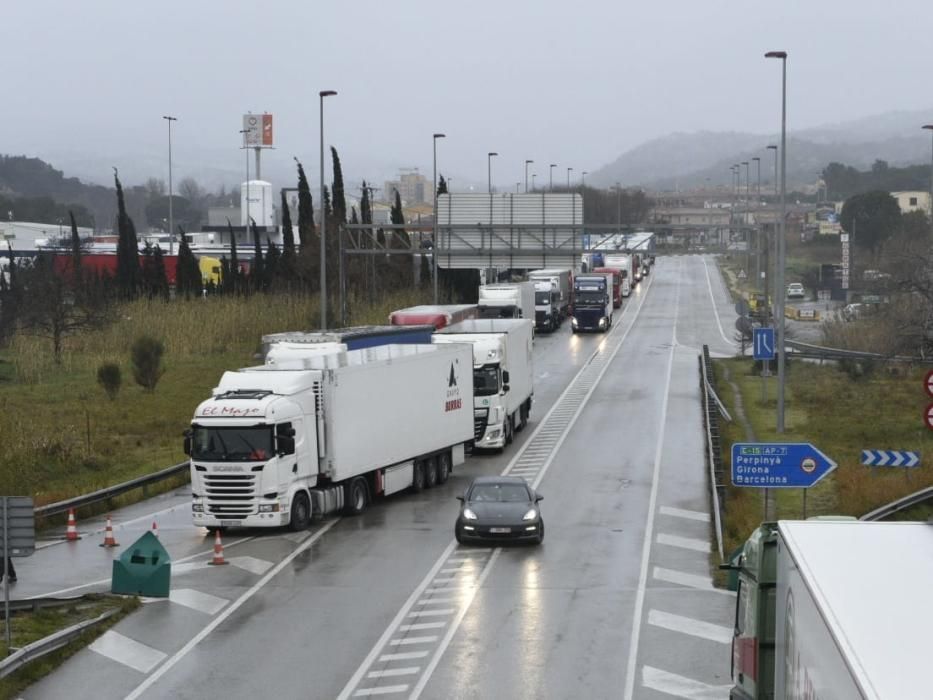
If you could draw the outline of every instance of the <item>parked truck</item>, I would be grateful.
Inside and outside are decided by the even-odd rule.
[[[634,272],[634,264],[632,254],[607,254],[604,265],[606,268],[617,269],[622,273],[621,289],[623,297],[628,297],[633,289],[636,283]]]
[[[390,325],[386,326],[361,326],[329,331],[312,332],[285,332],[262,335],[262,355],[265,360],[272,346],[283,343],[300,345],[343,344],[348,351],[389,344],[430,344],[432,335],[435,329],[433,325],[413,325],[397,326]]]
[[[601,273],[611,275],[612,281],[612,288],[613,308],[621,308],[623,299],[622,288],[622,271],[615,268],[600,267],[593,270],[594,273]]]
[[[631,253],[634,278],[634,284],[639,284],[643,277],[643,273],[642,254],[638,253]]]
[[[185,440],[185,451],[190,457],[193,522],[209,528],[290,526],[294,531],[306,528],[312,516],[340,510],[353,514],[361,512],[371,500],[410,488],[418,491],[446,481],[452,468],[464,462],[465,449],[473,440],[472,348],[464,345],[386,345],[353,351],[307,347],[305,354],[280,363],[225,372],[210,398],[198,405]]]
[[[604,273],[588,273],[577,275],[574,280],[574,296],[572,326],[572,333],[584,330],[597,330],[601,332],[606,332],[611,328],[613,317],[612,286],[612,275]]]
[[[393,311],[389,316],[389,323],[394,326],[429,325],[437,329],[468,319],[477,317],[477,306],[473,304],[459,304],[457,305],[421,305]]]
[[[535,293],[534,282],[527,281],[523,282],[486,284],[479,287],[477,311],[477,317],[481,319],[510,318],[522,318],[534,321],[535,317]]]
[[[501,450],[511,443],[515,432],[522,430],[528,421],[533,400],[532,321],[528,319],[478,319],[459,323],[441,330],[434,335],[433,342],[437,344],[468,343],[472,346],[473,356],[474,432],[475,448]]]
[[[847,517],[764,523],[747,541],[737,562],[738,585],[732,656],[732,700],[766,700],[792,698],[823,700],[873,700],[930,698],[927,639],[933,624],[933,605],[929,604],[933,581],[933,524],[916,522],[862,522]]]
[[[560,296],[556,286],[552,282],[544,280],[538,280],[533,282],[535,287],[535,329],[552,332],[559,328],[562,319],[560,313]]]
[[[543,269],[532,271],[528,273],[528,279],[533,282],[544,281],[549,281],[557,288],[559,295],[559,310],[561,319],[565,318],[570,315],[571,294],[572,290],[572,271],[569,269]]]

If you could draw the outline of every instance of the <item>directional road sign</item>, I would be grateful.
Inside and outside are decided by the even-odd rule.
[[[810,443],[734,443],[732,449],[732,481],[735,486],[742,487],[777,488],[808,488],[813,486],[837,467],[836,463]]]
[[[9,546],[9,557],[21,557],[30,556],[35,551],[35,530],[34,523],[35,519],[33,501],[31,497],[0,497],[0,556],[4,555],[4,541]],[[0,573],[2,573],[2,561],[0,561]]]
[[[924,387],[927,393],[931,397],[933,397],[933,370],[931,370],[926,373],[924,380]]]
[[[753,356],[754,360],[773,360],[775,357],[775,345],[774,328],[770,327],[754,328],[753,345]]]
[[[912,451],[894,450],[862,450],[861,460],[863,465],[867,466],[910,467],[915,467],[920,465],[920,453]]]

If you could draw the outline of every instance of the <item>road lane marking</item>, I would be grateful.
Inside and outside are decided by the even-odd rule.
[[[228,563],[247,571],[256,575],[262,575],[272,567],[273,563],[265,560],[250,556],[239,556],[226,559]]]
[[[404,667],[402,668],[389,669],[378,671],[373,671],[368,673],[366,677],[371,678],[394,677],[405,675],[410,675],[418,673],[420,671],[420,667]]]
[[[643,666],[642,671],[642,685],[647,688],[676,697],[683,698],[687,700],[721,700],[728,696],[731,685],[715,686],[649,666]]]
[[[648,614],[648,623],[655,626],[692,636],[724,644],[732,643],[733,630],[727,627],[657,610],[651,609]]]
[[[706,553],[710,553],[710,545],[708,541],[694,538],[683,537],[661,533],[656,536],[656,542],[663,545],[676,547],[689,550]]]
[[[389,654],[385,654],[379,657],[379,661],[383,662],[390,661],[424,658],[428,653],[428,651],[416,651],[414,652],[406,652]]]
[[[661,506],[658,511],[664,515],[703,522],[710,522],[710,518],[709,514],[704,512],[665,506]]]
[[[209,615],[214,615],[225,607],[229,601],[226,599],[192,589],[174,589],[170,591],[169,600],[174,603],[202,612]]]
[[[397,629],[402,632],[413,631],[421,631],[431,629],[436,629],[443,628],[447,623],[443,621],[438,622],[416,623],[412,624],[402,625]]]
[[[413,637],[407,637],[389,641],[389,645],[399,646],[419,644],[436,642],[439,637],[436,635],[427,635],[429,636]]]
[[[668,408],[676,347],[676,331],[681,287],[680,279],[684,267],[681,261],[675,300],[675,311],[673,317],[672,341],[669,353],[668,364],[664,387],[655,455],[642,551],[641,564],[631,631],[624,696],[625,700],[632,700],[634,692],[638,650],[649,566],[655,515],[659,486],[661,461],[663,453],[668,415]]]
[[[361,689],[354,693],[354,697],[364,697],[368,696],[400,693],[407,690],[409,686],[407,685],[400,685]]]
[[[612,329],[607,337],[591,355],[538,424],[532,434],[510,461],[501,474],[508,475],[515,469],[526,471],[529,464],[535,464],[537,471],[533,476],[532,487],[537,488],[586,405],[635,325],[645,302],[643,296],[638,305],[633,308],[634,316],[620,337],[614,334],[621,325]],[[447,587],[430,587],[439,571],[453,560],[453,554],[461,555],[464,549],[457,549],[455,540],[444,551],[389,625],[338,696],[338,700],[347,700],[351,696],[386,644],[395,634],[400,621],[411,614],[417,600],[426,592],[452,593],[460,589],[464,594],[464,600],[424,672],[409,696],[410,700],[416,700],[423,690],[470,607],[474,597],[488,575],[501,551],[500,547],[493,550],[477,580],[466,588],[458,580]],[[559,432],[545,435],[545,431],[557,425],[562,426]],[[540,451],[542,456],[536,456],[541,443],[548,444],[548,449]],[[529,454],[533,448],[536,454]]]
[[[139,697],[202,641],[210,635],[214,630],[264,587],[282,570],[309,548],[340,520],[334,519],[327,522],[318,530],[268,572],[248,590],[239,597],[178,651],[159,667],[142,683],[126,696],[125,700],[134,700]]]
[[[436,610],[419,610],[408,614],[408,617],[427,617],[448,616],[452,614],[456,611],[454,608],[443,608]]]
[[[710,298],[712,303],[713,311],[721,337],[723,338],[730,347],[734,347],[735,341],[730,339],[725,335],[712,288],[709,270],[708,266],[706,262],[705,256],[700,256],[704,266]],[[675,317],[675,326],[676,324],[676,315]]]
[[[90,649],[100,655],[122,664],[142,673],[147,673],[165,658],[167,654],[116,632],[113,630],[109,630],[104,633],[89,646]]]
[[[696,575],[660,567],[654,567],[653,572],[653,578],[662,581],[701,590],[734,596],[734,592],[714,587],[711,579],[707,576]]]

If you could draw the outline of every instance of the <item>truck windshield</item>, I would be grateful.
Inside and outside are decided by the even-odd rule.
[[[548,305],[550,302],[550,292],[535,292],[535,304],[539,306],[544,305]]]
[[[270,459],[273,455],[273,435],[271,426],[262,425],[250,427],[215,427],[193,426],[191,457],[196,460],[215,461],[262,461]]]
[[[575,304],[578,306],[597,306],[606,304],[607,300],[606,293],[599,291],[577,291],[575,294]]]
[[[487,365],[480,368],[474,368],[474,396],[489,396],[498,394],[499,388],[499,374],[497,365]]]

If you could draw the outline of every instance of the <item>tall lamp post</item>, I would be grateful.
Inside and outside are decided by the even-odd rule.
[[[248,241],[248,234],[250,222],[250,195],[249,184],[250,180],[249,171],[249,155],[248,136],[252,131],[249,129],[243,129],[238,132],[243,134],[244,143],[243,148],[246,153],[246,216],[245,221]],[[230,235],[235,236],[235,232]]]
[[[617,198],[617,219],[618,233],[621,234],[621,210],[622,188],[620,182],[616,182]]]
[[[320,286],[321,330],[327,330],[327,299],[326,276],[326,248],[325,244],[326,234],[326,213],[324,205],[324,191],[325,187],[324,176],[324,114],[323,110],[324,98],[337,95],[337,91],[329,90],[319,91],[320,133],[320,156],[319,165],[320,187],[321,227],[320,250]]]
[[[782,99],[781,122],[781,143],[780,148],[781,170],[780,222],[777,244],[777,271],[775,283],[776,289],[776,312],[777,320],[776,345],[778,352],[777,418],[776,429],[778,433],[785,433],[785,337],[784,298],[785,294],[784,277],[786,239],[785,235],[786,219],[786,74],[787,51],[772,51],[765,54],[765,58],[776,58],[782,61]]]
[[[931,169],[930,192],[930,202],[928,214],[929,214],[931,222],[931,227],[933,227],[933,151],[931,151]],[[931,131],[931,135],[933,135],[933,124],[927,124],[922,127],[922,129],[929,130]]]
[[[756,198],[755,206],[756,218],[755,222],[756,240],[756,290],[762,291],[761,268],[761,255],[762,251],[761,240],[761,230],[757,215],[760,204],[760,185],[761,181],[760,162],[760,157],[753,157],[752,160],[756,163],[757,173]]]
[[[534,161],[530,159],[525,159],[525,180],[524,185],[525,189],[525,193],[528,193],[528,165],[534,163]]]
[[[552,163],[549,167],[549,191],[553,191],[553,169],[558,165]]]
[[[177,118],[170,116],[163,116],[163,119],[168,121],[168,143],[169,185],[169,219],[170,249],[169,254],[174,255],[174,240],[175,238],[173,216],[173,194],[172,171],[172,122],[177,121]]]
[[[777,299],[777,291],[774,285],[774,279],[776,279],[777,247],[777,218],[775,214],[774,225],[774,242],[773,246],[769,245],[769,260],[773,250],[773,261],[770,272],[773,271],[769,286],[769,291],[772,295],[773,299]],[[778,145],[768,145],[766,150],[772,150],[774,158],[773,162],[774,168],[774,185],[775,201],[778,193]]]
[[[536,187],[535,183],[536,175],[534,172],[531,176],[532,180],[532,192],[536,192]]]
[[[488,193],[492,195],[491,172],[491,161],[492,157],[498,156],[498,152],[488,152],[487,157],[488,181]]]
[[[573,170],[573,168],[568,166],[567,171],[567,187],[568,191],[570,190],[571,182],[571,173]]]
[[[438,305],[438,240],[437,217],[437,208],[438,198],[437,191],[438,187],[437,180],[437,139],[446,137],[444,133],[434,133],[432,141],[433,149],[433,221],[432,244],[432,261],[433,283],[433,304]]]

